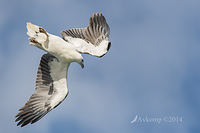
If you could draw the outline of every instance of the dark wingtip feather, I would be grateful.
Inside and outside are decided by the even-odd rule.
[[[108,52],[111,47],[112,43],[110,41],[108,44],[107,50]]]

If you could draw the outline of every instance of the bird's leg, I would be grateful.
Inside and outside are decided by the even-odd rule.
[[[31,43],[32,41],[31,45],[33,45],[41,49],[45,49],[41,46],[43,45],[37,41],[34,37],[30,38],[29,39]]]
[[[46,51],[47,51],[48,47],[49,40],[49,36],[45,29],[41,27],[39,27],[39,32],[35,31],[36,34],[35,37],[33,37],[29,38],[29,39],[31,43],[30,44],[35,46]],[[44,38],[44,36],[42,37],[41,33],[45,35],[46,35],[46,40],[43,40]],[[42,39],[43,41],[40,40]]]
[[[47,50],[48,49],[49,37],[49,36],[44,28],[40,27],[39,28],[40,33],[44,33],[47,37],[45,43],[44,41],[44,46]]]

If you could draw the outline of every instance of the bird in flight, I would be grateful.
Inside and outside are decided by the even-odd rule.
[[[42,56],[40,62],[37,73],[35,93],[32,95],[22,108],[19,109],[20,112],[16,115],[16,122],[19,121],[17,125],[22,127],[30,123],[32,124],[38,121],[50,111],[56,107],[67,97],[68,93],[67,80],[66,78],[69,65],[73,62],[77,62],[83,69],[84,63],[81,53],[84,53],[99,57],[101,57],[107,53],[111,46],[111,42],[109,40],[110,29],[108,25],[104,16],[100,13],[94,13],[89,19],[89,25],[85,28],[77,28],[73,29],[65,30],[61,32],[62,38],[56,36],[49,33],[43,28],[39,26],[33,24],[29,22],[27,24],[27,33],[30,37],[30,44],[39,48],[47,52],[47,53]]]

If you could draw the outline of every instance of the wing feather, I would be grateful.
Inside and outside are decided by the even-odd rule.
[[[107,53],[111,45],[111,42],[109,42],[110,29],[108,25],[104,16],[100,13],[94,13],[89,19],[89,25],[85,28],[81,28],[65,30],[61,32],[63,39],[69,42],[75,46],[80,53],[85,53],[93,55],[99,57],[101,57]]]
[[[30,98],[23,107],[19,109],[20,112],[14,117],[16,117],[16,121],[19,121],[17,125],[21,125],[22,127],[30,123],[34,123],[41,119],[44,116],[50,111],[58,105],[64,100],[68,93],[66,82],[65,83],[65,84],[61,86],[64,88],[59,88],[54,85],[56,81],[58,85],[59,83],[59,79],[55,79],[51,74],[55,72],[55,70],[59,76],[59,73],[66,73],[68,66],[63,66],[65,69],[57,67],[56,70],[52,67],[54,66],[52,65],[61,66],[63,65],[59,65],[59,60],[55,57],[49,54],[46,54],[42,56],[39,67],[38,68],[36,82],[36,91]],[[59,92],[59,89],[66,90],[65,92]]]

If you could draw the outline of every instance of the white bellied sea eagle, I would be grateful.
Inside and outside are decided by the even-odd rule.
[[[108,25],[104,16],[100,13],[94,13],[89,19],[89,25],[85,28],[79,28],[61,31],[63,38],[53,35],[49,33],[43,28],[39,26],[33,24],[29,22],[27,24],[27,33],[30,37],[30,44],[39,48],[47,52],[47,53],[42,56],[40,62],[37,73],[35,93],[32,95],[22,108],[19,109],[20,112],[15,116],[17,121],[19,121],[17,125],[21,125],[22,127],[30,123],[34,123],[38,121],[50,111],[56,107],[65,99],[68,94],[67,80],[66,77],[69,65],[73,62],[76,62],[81,65],[82,69],[84,66],[83,58],[81,53],[84,53],[99,57],[101,57],[107,53],[111,46],[111,42],[109,40],[110,29]]]

